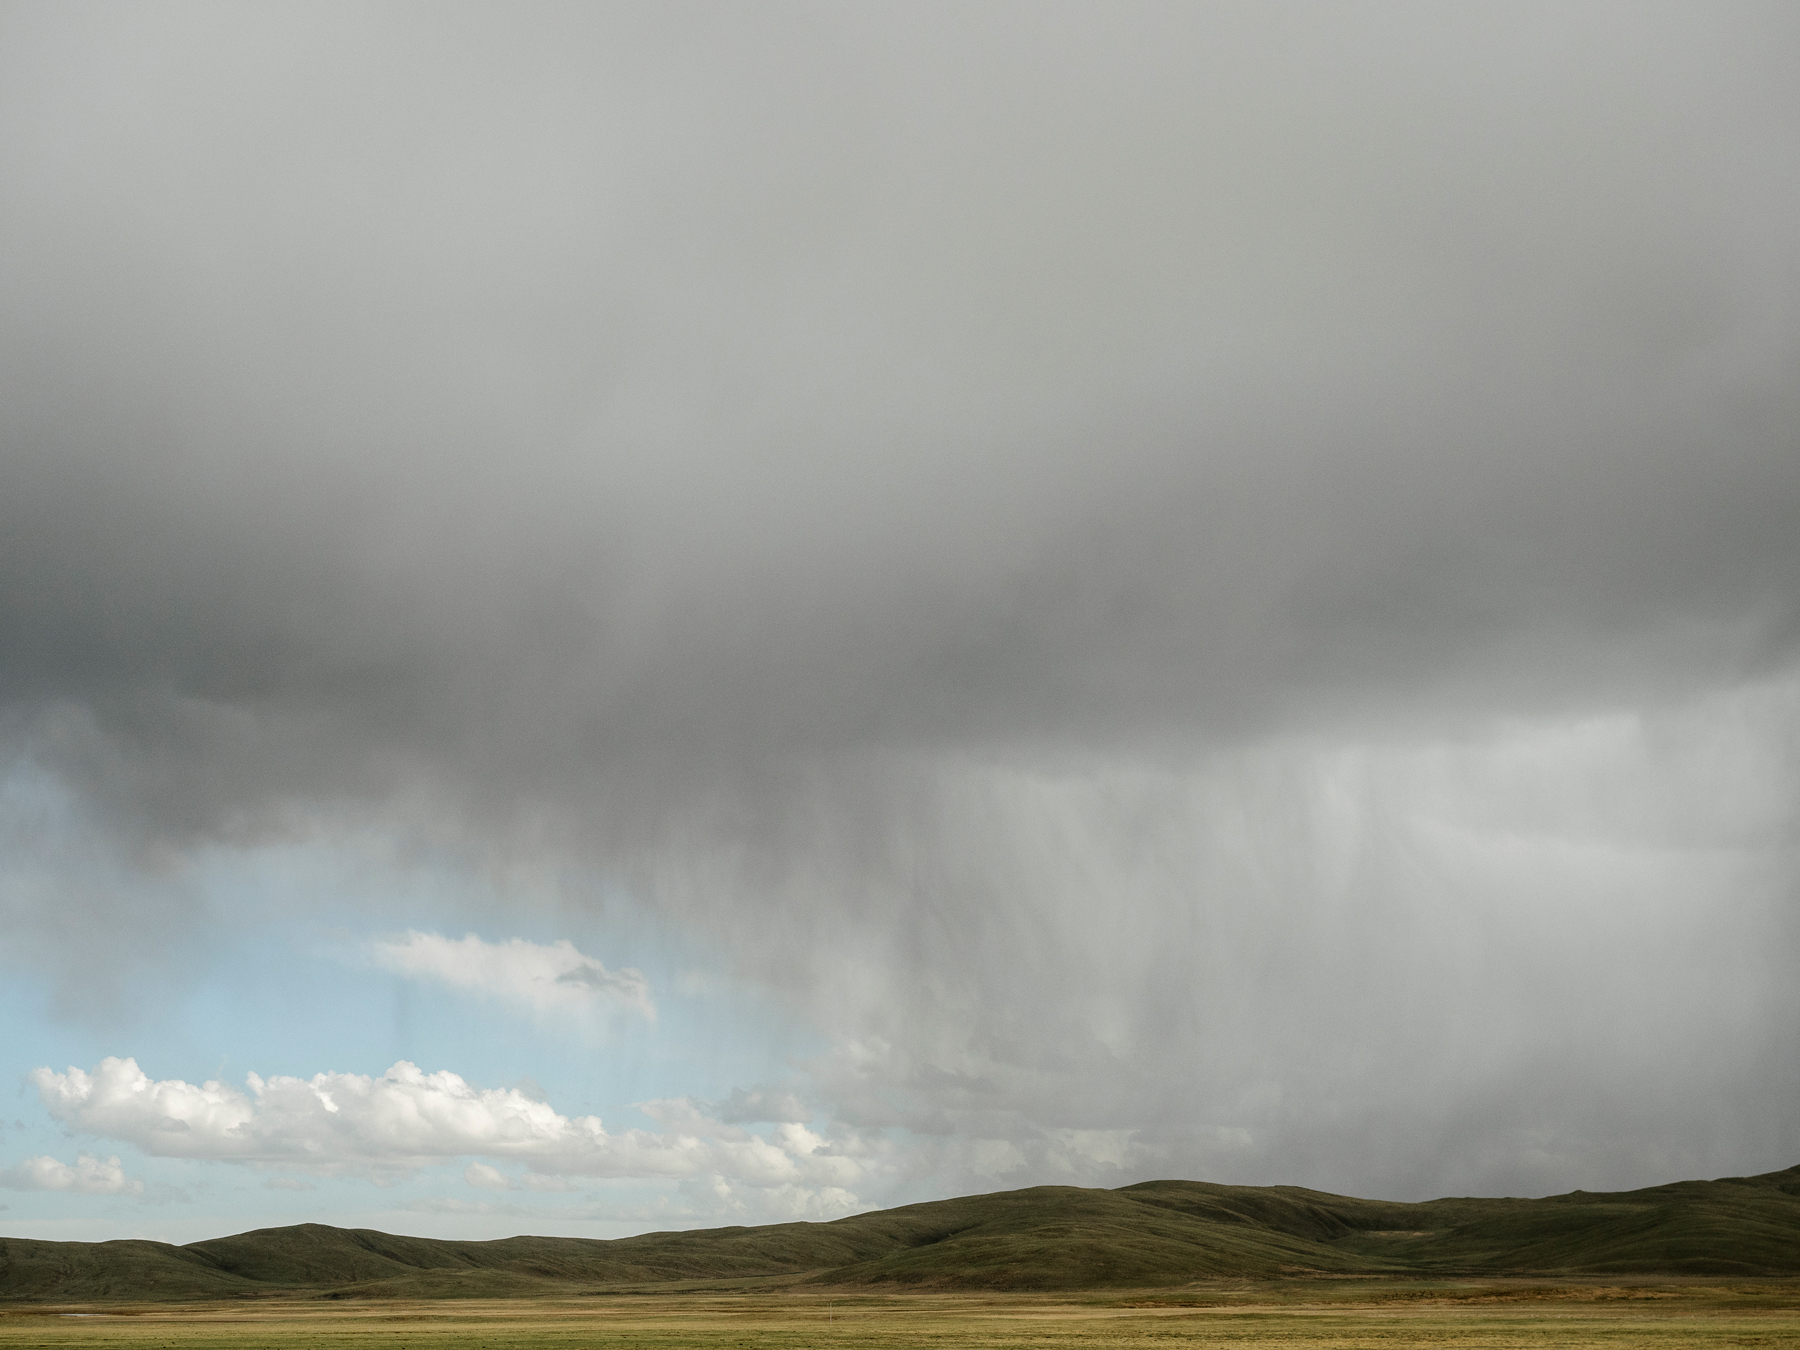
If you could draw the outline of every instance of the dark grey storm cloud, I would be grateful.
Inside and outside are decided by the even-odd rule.
[[[1800,522],[1800,25],[1787,5],[9,6],[0,38],[0,716],[27,804],[56,793],[81,869],[48,860],[10,900],[13,929],[49,952],[110,893],[104,868],[162,867],[168,910],[117,932],[184,933],[173,861],[193,847],[368,825],[574,859],[629,884],[671,921],[731,935],[745,965],[844,1034],[814,1077],[847,1118],[984,1141],[942,1175],[978,1178],[1011,1146],[1036,1177],[1191,1171],[1388,1189],[1530,1187],[1793,1160],[1794,752]]]

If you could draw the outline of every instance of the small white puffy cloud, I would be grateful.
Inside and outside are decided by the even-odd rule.
[[[402,1060],[380,1076],[322,1072],[310,1078],[247,1076],[248,1093],[215,1081],[152,1080],[131,1058],[108,1058],[90,1071],[37,1069],[29,1076],[51,1116],[71,1130],[132,1143],[152,1156],[234,1161],[330,1174],[386,1176],[469,1156],[522,1164],[526,1179],[515,1182],[490,1164],[470,1167],[464,1179],[480,1188],[563,1189],[554,1178],[579,1177],[687,1179],[714,1175],[751,1188],[791,1187],[817,1194],[845,1195],[877,1165],[852,1139],[837,1144],[801,1126],[786,1123],[766,1137],[707,1118],[686,1101],[648,1104],[663,1111],[664,1129],[607,1132],[598,1116],[567,1117],[516,1088],[479,1089],[450,1071],[427,1073]]]
[[[465,1168],[464,1179],[469,1186],[487,1189],[502,1190],[507,1189],[509,1180],[505,1174],[490,1165],[478,1162],[472,1162]]]
[[[597,959],[581,952],[567,938],[545,945],[517,938],[493,944],[472,933],[455,940],[440,934],[409,930],[403,936],[370,943],[370,953],[376,964],[405,975],[437,980],[461,990],[479,993],[523,1006],[542,1018],[590,1013],[607,1008],[621,1008],[653,1019],[655,1012],[646,978],[635,968],[608,969]]]
[[[470,1186],[483,1189],[542,1192],[566,1192],[576,1190],[577,1186],[565,1177],[529,1172],[511,1176],[487,1164],[472,1161],[464,1170],[464,1180]]]
[[[127,1178],[117,1155],[102,1159],[84,1153],[79,1155],[73,1167],[47,1155],[29,1158],[10,1168],[0,1170],[0,1188],[22,1191],[68,1192],[78,1194],[143,1195],[145,1188],[141,1181]]]

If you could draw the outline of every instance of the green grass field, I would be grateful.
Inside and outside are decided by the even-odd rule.
[[[464,1350],[573,1350],[577,1347],[633,1347],[642,1350],[851,1350],[950,1349],[1165,1350],[1176,1345],[1322,1347],[1573,1347],[1800,1346],[1800,1281],[1693,1281],[1595,1285],[1566,1283],[1301,1281],[1193,1286],[1128,1296],[1078,1298],[1022,1294],[921,1293],[878,1295],[793,1288],[744,1294],[700,1292],[495,1301],[279,1300],[163,1306],[13,1307],[0,1312],[0,1350],[16,1347],[195,1347],[216,1350],[266,1346],[342,1350],[375,1345],[449,1346]]]

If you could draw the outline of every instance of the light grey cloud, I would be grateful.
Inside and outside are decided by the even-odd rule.
[[[179,860],[196,845],[381,829],[492,857],[550,857],[618,879],[667,922],[703,930],[834,1037],[811,1080],[848,1120],[941,1136],[956,1176],[1186,1171],[1387,1190],[1526,1189],[1791,1162],[1793,886],[1800,395],[1792,240],[1800,223],[1800,31],[1783,5],[1392,5],[725,7],[15,7],[0,46],[0,731],[17,768],[9,823],[63,800],[67,849],[6,881],[7,922],[82,1001],[143,944],[91,953],[96,928],[176,943],[201,927]],[[162,876],[152,921],[100,872]]]
[[[464,991],[489,996],[524,1007],[543,1019],[559,1018],[578,1027],[599,1012],[621,1009],[654,1019],[655,1011],[644,975],[633,967],[609,971],[598,959],[581,952],[565,939],[546,945],[517,938],[495,943],[470,933],[459,939],[411,930],[404,934],[369,944],[369,955],[375,964],[408,976],[435,980]]]
[[[84,1195],[143,1195],[145,1189],[142,1181],[126,1177],[117,1155],[102,1159],[83,1153],[72,1166],[49,1156],[30,1157],[11,1167],[0,1170],[0,1187],[17,1191],[67,1192]]]
[[[776,1087],[760,1086],[752,1089],[735,1088],[724,1101],[707,1104],[708,1114],[723,1122],[741,1124],[769,1122],[804,1124],[816,1118],[818,1111],[807,1105],[795,1092]]]
[[[464,1180],[470,1186],[484,1189],[547,1192],[566,1192],[576,1190],[575,1185],[566,1178],[526,1172],[511,1176],[490,1165],[476,1162],[468,1165],[464,1170]]]

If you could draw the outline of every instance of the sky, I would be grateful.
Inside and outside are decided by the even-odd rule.
[[[1403,1199],[1606,1190],[1791,1167],[1800,1155],[1800,11],[1786,3],[758,3],[11,3],[0,8],[0,1233],[27,1238],[191,1240],[305,1220],[440,1237],[579,1235],[814,1218],[972,1192],[1178,1177]]]

